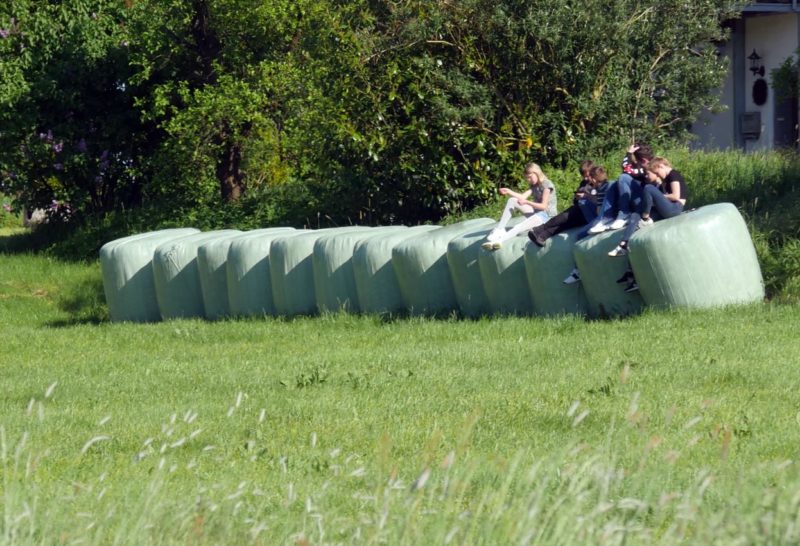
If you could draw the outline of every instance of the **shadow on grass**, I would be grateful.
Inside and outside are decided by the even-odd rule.
[[[43,236],[24,228],[16,228],[14,229],[5,229],[0,232],[0,254],[21,254],[38,253],[44,251],[48,246],[48,240]]]
[[[68,314],[68,318],[49,322],[47,326],[53,328],[65,328],[85,324],[98,325],[108,321],[108,311],[105,301],[102,279],[87,279],[70,287],[69,291],[60,297],[58,301],[58,306],[60,310]]]

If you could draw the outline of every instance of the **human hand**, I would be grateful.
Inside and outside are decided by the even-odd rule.
[[[639,148],[639,146],[635,144],[632,144],[632,145],[628,147],[627,152],[628,154],[632,154],[636,152]]]

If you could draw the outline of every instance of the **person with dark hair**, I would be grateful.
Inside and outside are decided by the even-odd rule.
[[[614,184],[610,186],[606,194],[606,201],[602,204],[601,218],[589,229],[588,234],[596,234],[608,230],[620,229],[628,224],[631,213],[638,209],[641,199],[643,185],[646,184],[647,180],[645,168],[653,156],[652,148],[646,144],[634,144],[629,147],[625,156],[622,161],[622,173]]]
[[[674,169],[666,158],[656,157],[647,166],[646,170],[648,182],[643,188],[640,212],[632,214],[628,225],[618,246],[608,254],[613,257],[626,255],[629,238],[640,228],[652,225],[654,221],[673,217],[678,215],[682,212],[686,202],[687,194],[686,183],[681,173]]]
[[[544,246],[547,239],[568,229],[585,225],[597,216],[598,208],[603,199],[608,183],[606,170],[603,166],[593,165],[589,171],[588,179],[584,179],[584,183],[575,193],[572,206],[549,220],[545,224],[535,227],[528,232],[529,239],[539,246]]]

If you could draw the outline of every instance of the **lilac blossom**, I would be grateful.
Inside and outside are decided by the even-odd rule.
[[[0,29],[0,38],[5,39],[9,37],[11,33],[11,29],[9,27],[8,29],[4,28],[5,29]]]
[[[54,151],[54,152],[59,153],[63,150],[63,141],[58,141],[60,142],[53,143],[52,147]]]
[[[55,163],[54,165],[53,163],[53,168],[57,171],[62,171],[63,169],[63,164],[61,163]]]
[[[79,152],[84,153],[88,152],[88,147],[86,142],[84,138],[81,138],[78,142],[76,146],[76,148]]]

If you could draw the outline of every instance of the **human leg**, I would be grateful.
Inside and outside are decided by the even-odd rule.
[[[579,239],[589,234],[596,234],[607,230],[610,225],[614,220],[616,216],[618,208],[620,186],[617,181],[609,185],[605,194],[603,202],[601,205],[599,215],[595,220],[591,221],[585,233],[582,231],[579,235]]]
[[[524,220],[507,231],[500,233],[494,242],[501,243],[535,227],[543,224],[549,220],[547,213],[543,211],[539,211],[534,214],[530,215]]]
[[[515,210],[527,215],[531,215],[536,211],[529,205],[521,205],[517,199],[512,197],[508,199],[500,219],[497,225],[487,236],[487,241],[492,242],[497,242],[498,239],[504,235],[506,226],[510,220]]]
[[[678,215],[682,212],[683,206],[678,202],[670,201],[656,186],[648,185],[643,189],[642,206],[642,215],[646,216],[652,213],[655,219],[667,219]]]

